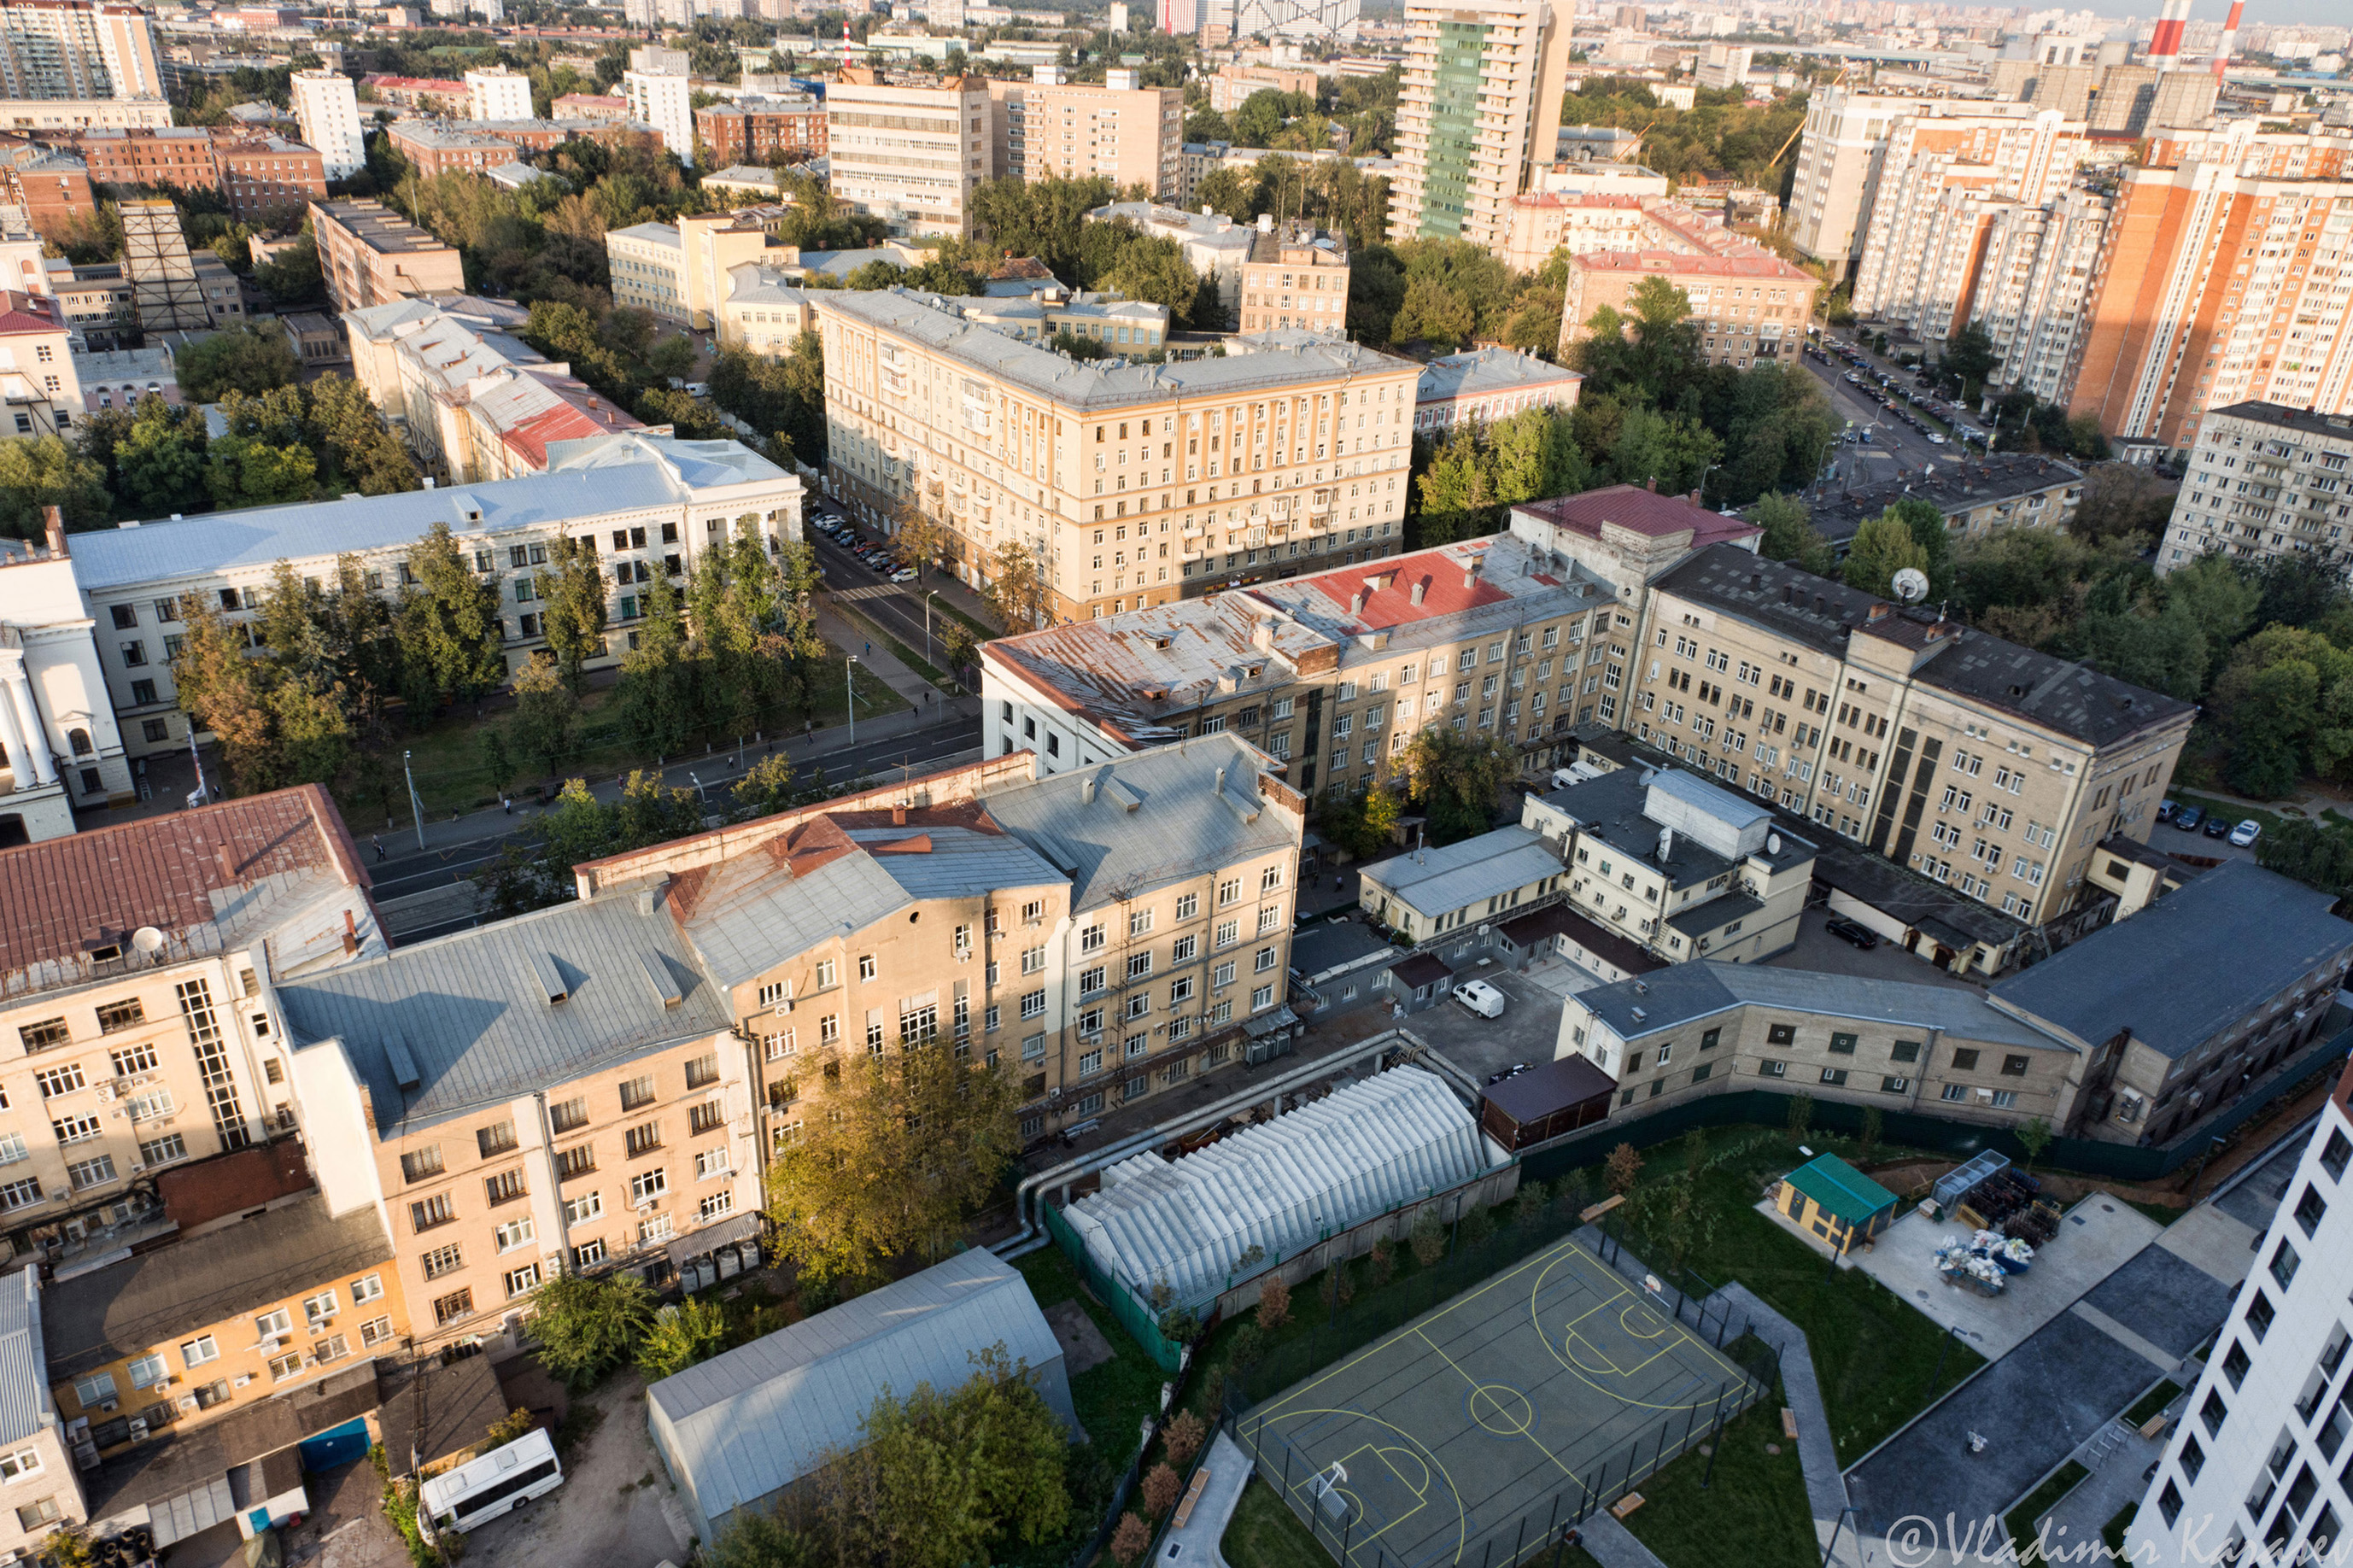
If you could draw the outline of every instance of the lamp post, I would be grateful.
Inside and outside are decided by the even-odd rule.
[[[926,590],[924,597],[924,605],[926,620],[926,663],[933,663],[932,616],[932,602],[937,595],[938,590]]]
[[[1698,489],[1703,504],[1705,500],[1705,487],[1708,476],[1725,465],[1721,462],[1709,465],[1704,469]]]
[[[404,771],[410,800],[418,845],[421,852],[427,847],[422,829],[423,822],[421,806],[414,783],[411,752],[404,750]]]
[[[846,703],[848,710],[849,743],[855,747],[855,719],[854,667],[859,661],[857,655],[846,656],[845,673]]]

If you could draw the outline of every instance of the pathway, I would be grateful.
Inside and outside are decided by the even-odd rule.
[[[1219,1426],[1200,1468],[1208,1477],[1184,1526],[1172,1526],[1162,1539],[1160,1562],[1187,1563],[1205,1557],[1214,1568],[1227,1568],[1219,1546],[1253,1468],[1250,1458]]]

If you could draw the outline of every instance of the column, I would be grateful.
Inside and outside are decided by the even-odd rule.
[[[13,703],[0,700],[0,747],[5,747],[7,761],[13,771],[16,789],[27,790],[33,786],[34,774],[27,761],[27,752],[16,721]]]
[[[0,689],[4,689],[16,721],[17,733],[37,785],[47,785],[58,782],[54,764],[25,671],[21,665],[0,677]]]

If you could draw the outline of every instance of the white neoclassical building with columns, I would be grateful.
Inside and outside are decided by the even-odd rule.
[[[54,509],[45,543],[0,541],[0,847],[70,835],[75,829],[74,811],[131,797],[132,778],[98,661],[90,617],[82,601],[62,530]]]

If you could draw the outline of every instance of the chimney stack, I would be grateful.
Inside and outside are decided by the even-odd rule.
[[[356,933],[353,914],[347,909],[343,911],[344,930],[342,939],[343,950],[347,955],[355,953],[359,951],[360,943]]]
[[[1645,480],[1645,488],[1651,493],[1657,493],[1658,489],[1656,477],[1654,476]]]
[[[1411,603],[1418,606],[1423,603],[1430,579],[1426,576],[1417,580],[1411,590]]]
[[[1688,494],[1691,504],[1696,506],[1701,504],[1701,491],[1695,489]]]
[[[69,554],[61,510],[58,505],[49,505],[43,509],[46,537],[47,546],[52,559],[63,559]]]
[[[892,809],[893,826],[904,826],[907,819],[907,807],[902,804],[894,804]]]
[[[1466,565],[1463,584],[1466,590],[1475,587],[1481,577],[1484,556],[1472,556]]]

